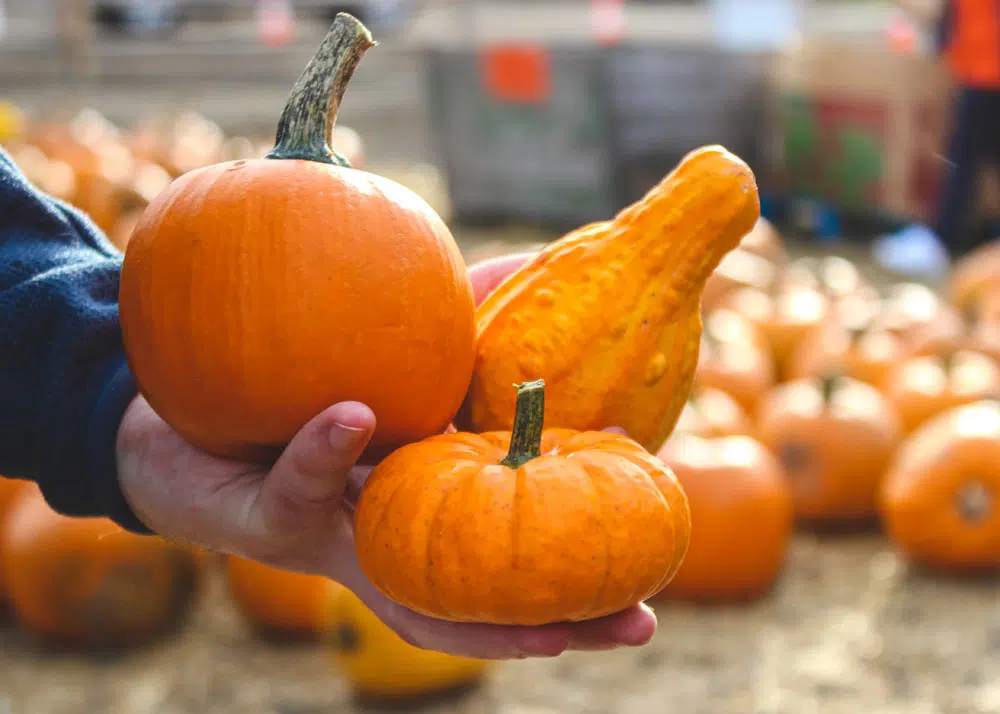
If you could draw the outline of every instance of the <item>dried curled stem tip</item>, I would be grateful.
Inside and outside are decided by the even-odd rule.
[[[330,30],[292,89],[279,121],[275,148],[266,155],[271,159],[300,159],[349,167],[349,162],[330,147],[332,135],[339,109],[348,85],[365,52],[376,45],[368,29],[357,19],[346,13],[338,13]]]

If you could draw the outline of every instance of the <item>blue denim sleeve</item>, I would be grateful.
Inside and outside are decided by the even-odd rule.
[[[117,430],[125,410],[137,390],[125,360],[118,315],[118,288],[122,256],[93,223],[79,211],[38,191],[27,181],[7,154],[0,148],[0,474],[35,481],[52,508],[64,514],[78,516],[106,516],[132,532],[149,533],[130,509],[119,488],[115,451]]]

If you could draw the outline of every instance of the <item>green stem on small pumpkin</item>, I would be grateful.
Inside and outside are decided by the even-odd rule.
[[[832,400],[834,394],[842,376],[839,371],[830,371],[822,376],[820,387],[821,395],[824,406],[829,406]]]
[[[368,29],[352,15],[338,12],[331,28],[318,49],[297,80],[287,100],[278,123],[275,147],[265,157],[271,159],[293,159],[314,161],[350,168],[349,161],[331,148],[332,134],[341,103],[349,82],[365,52],[376,45]]]
[[[544,379],[518,385],[517,390],[517,399],[510,445],[508,453],[500,463],[514,469],[541,455],[541,443],[544,421]]]
[[[958,350],[954,349],[946,349],[939,353],[939,358],[942,369],[946,375],[950,375],[954,368]]]

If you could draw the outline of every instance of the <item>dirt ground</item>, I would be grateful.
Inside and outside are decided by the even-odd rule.
[[[957,580],[919,572],[901,562],[878,532],[852,536],[801,534],[796,538],[783,579],[772,595],[752,605],[712,608],[655,603],[661,626],[653,642],[644,648],[596,654],[569,654],[551,660],[502,663],[482,685],[457,696],[426,702],[419,710],[433,714],[807,714],[1000,714],[1000,579]],[[0,714],[300,714],[381,712],[386,709],[356,701],[334,672],[322,647],[266,645],[245,629],[230,605],[218,572],[212,572],[184,629],[168,640],[115,660],[44,651],[11,626],[0,628]],[[534,231],[492,233],[460,231],[456,234],[469,261],[535,244],[550,237]]]
[[[952,580],[917,572],[902,563],[879,535],[833,536],[801,535],[797,538],[782,582],[770,596],[752,605],[705,609],[678,604],[654,603],[661,624],[654,641],[644,648],[593,654],[569,654],[551,660],[502,663],[484,684],[460,695],[424,703],[418,710],[432,714],[656,714],[674,711],[689,714],[812,714],[975,714],[1000,712],[1000,580]],[[389,709],[356,701],[334,673],[321,646],[266,645],[245,629],[231,608],[216,571],[209,580],[189,622],[176,637],[116,661],[44,652],[11,628],[0,631],[0,695],[9,699],[10,714],[193,714],[301,714],[382,712]]]

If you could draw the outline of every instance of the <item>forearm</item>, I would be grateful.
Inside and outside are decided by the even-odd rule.
[[[121,256],[85,217],[30,187],[4,153],[0,155],[0,391],[0,474],[37,481],[50,505],[66,514],[110,516],[129,529],[142,530],[119,492],[115,462],[115,440],[118,423],[136,391],[125,362],[118,320],[117,295]]]

